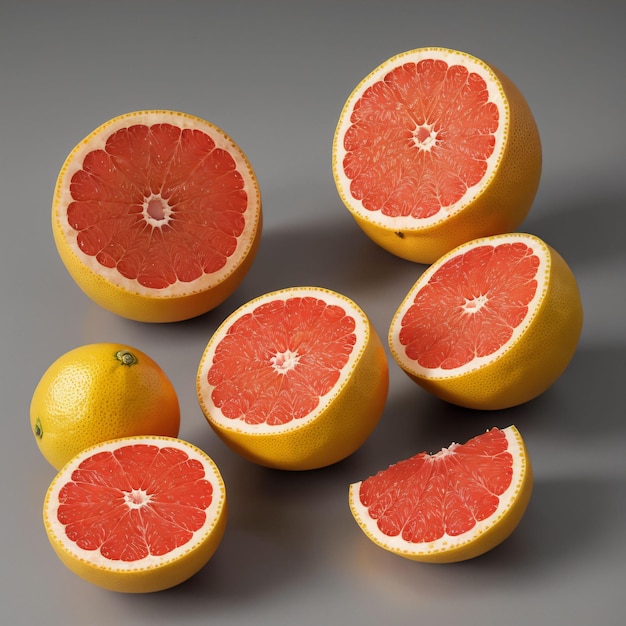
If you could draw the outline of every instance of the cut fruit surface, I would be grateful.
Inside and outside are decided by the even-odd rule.
[[[345,103],[336,129],[332,153],[334,179],[341,199],[364,232],[376,243],[394,254],[412,261],[429,264],[455,247],[472,239],[516,230],[530,210],[539,184],[542,158],[539,132],[528,104],[519,89],[498,69],[466,53],[443,48],[421,48],[397,55],[384,62],[361,81]]]
[[[412,560],[443,563],[470,559],[489,551],[507,538],[519,524],[530,500],[533,482],[531,464],[521,435],[513,425],[503,429],[494,428],[462,444],[453,444],[435,454],[423,452],[393,465],[364,480],[349,486],[349,504],[355,520],[369,539],[384,549]]]
[[[209,341],[198,368],[197,391],[202,410],[212,428],[235,451],[251,461],[279,469],[304,470],[330,465],[352,454],[369,436],[382,414],[388,391],[388,366],[383,345],[367,316],[353,301],[332,291],[316,287],[294,287],[266,294],[245,304],[227,318]]]
[[[89,582],[110,590],[132,593],[153,592],[174,586],[189,578],[205,565],[218,547],[224,532],[227,514],[225,486],[217,466],[203,451],[180,439],[164,437],[133,437],[104,442],[80,453],[59,472],[51,484],[46,495],[43,514],[46,531],[52,547],[68,568]]]
[[[393,358],[410,377],[427,390],[448,402],[475,409],[502,409],[529,401],[547,390],[562,374],[574,355],[581,333],[583,318],[582,302],[575,277],[562,257],[538,237],[521,233],[512,233],[474,240],[456,248],[431,265],[415,283],[397,310],[390,325],[388,341]]]
[[[61,258],[72,277],[86,294],[103,307],[125,317],[142,321],[157,322],[175,321],[200,315],[224,301],[243,280],[256,254],[262,227],[261,198],[256,177],[245,155],[229,136],[210,122],[179,112],[154,110],[129,113],[110,120],[95,130],[75,147],[65,161],[56,183],[52,211],[53,234]]]

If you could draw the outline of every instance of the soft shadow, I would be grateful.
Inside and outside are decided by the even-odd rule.
[[[360,229],[351,217],[340,212],[331,219],[327,218],[306,226],[269,230],[263,236],[257,257],[245,281],[244,291],[249,296],[287,287],[303,285],[314,285],[332,289],[349,296],[360,294],[364,296],[373,291],[398,283],[404,284],[408,280],[414,282],[425,267],[394,256],[373,243]]]
[[[323,554],[317,544],[320,531],[319,520],[308,513],[311,503],[299,504],[298,499],[306,493],[307,475],[298,474],[304,485],[296,485],[297,477],[257,466],[231,454],[228,459],[224,456],[219,465],[226,484],[228,503],[228,519],[225,534],[216,552],[208,563],[194,576],[173,588],[147,596],[121,596],[128,610],[141,612],[144,616],[151,614],[168,615],[179,621],[186,615],[197,615],[199,610],[218,613],[236,604],[251,604],[276,589],[287,590],[302,584],[302,579],[308,576],[318,555]],[[309,485],[316,480],[308,476]]]
[[[355,455],[353,460],[361,474],[358,479],[364,478],[392,464],[421,452],[434,453],[454,443],[463,443],[493,427],[503,428],[522,420],[519,407],[497,411],[481,411],[457,406],[439,399],[424,390],[407,377],[406,382],[399,382],[389,398],[380,421],[371,436]],[[546,399],[540,397],[533,401],[535,408],[546,403]],[[529,412],[531,403],[524,410]]]
[[[580,345],[574,357],[566,370],[553,386],[535,400],[510,410],[507,413],[515,423],[531,432],[558,434],[563,434],[584,439],[598,432],[626,433],[626,422],[624,418],[624,405],[623,394],[620,382],[626,380],[626,350],[624,345],[617,343],[610,346],[600,346]]]
[[[257,254],[249,271],[233,294],[213,310],[189,320],[162,324],[147,324],[125,320],[108,320],[108,324],[116,326],[115,331],[131,333],[141,341],[156,340],[174,345],[201,339],[207,341],[221,322],[237,308],[254,298],[272,291],[295,286],[317,286],[331,289],[355,300],[385,332],[393,313],[413,284],[424,270],[426,266],[401,259],[384,250],[372,242],[345,211],[338,210],[338,214],[307,225],[296,225],[264,231]],[[101,312],[93,325],[102,334],[108,325],[103,316],[112,317],[106,312]]]
[[[228,502],[228,521],[225,535],[214,557],[199,573],[184,583],[161,594],[165,597],[180,596],[193,603],[216,607],[228,606],[234,602],[247,603],[276,589],[286,590],[299,585],[317,572],[336,531],[337,519],[350,522],[350,514],[347,505],[347,460],[318,470],[298,471],[282,471],[259,466],[240,457],[208,433],[204,439],[200,437],[196,445],[208,450],[219,467],[226,485]]]
[[[477,417],[477,413],[436,400],[407,378],[406,384],[400,386],[389,397],[383,414],[375,430],[363,446],[353,456],[354,471],[360,474],[354,476],[354,480],[360,480],[399,461],[424,451],[435,452],[463,436],[461,425],[474,434],[480,433],[480,427],[475,424],[473,418]]]
[[[580,477],[565,477],[561,479],[536,481],[530,503],[522,522],[510,537],[497,548],[472,562],[459,565],[468,565],[472,575],[482,573],[495,578],[506,570],[509,580],[530,581],[539,576],[549,577],[551,572],[570,568],[573,564],[587,561],[591,557],[596,558],[623,543],[620,538],[626,521],[626,500],[622,497],[626,490],[626,480],[622,477],[606,478]]]
[[[403,385],[389,398],[383,417],[368,446],[375,445],[407,453],[412,446],[417,446],[416,452],[426,450],[434,452],[454,441],[461,443],[491,427],[503,428],[513,424],[525,435],[544,437],[548,435],[553,439],[565,436],[583,441],[597,433],[613,433],[617,436],[626,435],[626,422],[624,418],[624,401],[620,381],[626,380],[626,351],[620,343],[610,346],[580,346],[565,372],[549,389],[535,399],[515,407],[494,411],[480,411],[456,406],[438,399],[417,386]]]
[[[404,598],[415,596],[418,589],[420,596],[445,596],[452,590],[461,590],[465,593],[479,593],[486,588],[507,590],[513,587],[534,589],[540,580],[548,582],[556,576],[563,576],[574,568],[582,567],[592,559],[602,559],[602,555],[615,559],[615,555],[608,552],[622,545],[621,537],[626,519],[626,502],[616,494],[624,494],[626,483],[623,479],[605,480],[573,477],[560,480],[536,482],[529,506],[519,525],[507,539],[484,555],[463,562],[447,564],[432,564],[412,562],[382,550],[361,533],[355,533],[346,565],[353,574],[363,578],[365,593],[369,587],[379,590],[382,583],[385,593]]]
[[[626,188],[622,181],[618,181],[621,186],[604,184],[594,187],[587,186],[578,189],[572,185],[556,189],[548,186],[544,181],[535,203],[521,229],[531,232],[542,238],[559,252],[570,265],[576,266],[605,259],[611,259],[624,253],[624,233],[626,233]]]

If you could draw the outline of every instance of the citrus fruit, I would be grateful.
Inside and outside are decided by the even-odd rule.
[[[205,565],[218,547],[226,527],[227,509],[225,486],[217,466],[203,451],[180,439],[151,436],[140,436],[102,442],[77,454],[55,477],[46,494],[43,512],[44,525],[51,544],[61,561],[72,571],[89,582],[110,590],[132,593],[153,592],[174,586],[189,578]]]
[[[60,257],[70,274],[85,293],[101,306],[124,317],[146,322],[168,322],[191,318],[214,308],[234,292],[250,268],[258,246],[262,222],[260,193],[255,175],[245,155],[229,136],[210,122],[179,112],[153,110],[129,113],[111,119],[93,131],[72,150],[63,165],[56,183],[52,209],[53,234]]]
[[[210,339],[202,356],[197,372],[197,393],[202,410],[210,425],[224,442],[243,457],[258,464],[284,470],[308,470],[330,465],[347,457],[359,448],[375,428],[386,402],[389,380],[387,360],[383,345],[369,319],[359,306],[341,294],[320,287],[294,287],[268,293],[250,301],[232,313],[221,325]]]
[[[412,560],[439,563],[461,561],[476,557],[494,548],[507,538],[519,524],[530,500],[533,483],[531,464],[521,435],[513,425],[503,429],[494,428],[461,444],[454,443],[434,454],[423,452],[393,465],[364,480],[351,484],[349,490],[349,504],[356,522],[371,541],[389,551]]]
[[[102,441],[134,435],[163,435],[175,437],[179,434],[180,412],[176,391],[161,367],[142,351],[127,345],[112,343],[98,343],[80,346],[62,355],[48,367],[36,386],[30,404],[30,424],[39,448],[46,459],[58,470],[80,451]]]
[[[477,239],[459,246],[434,263],[420,276],[394,314],[390,327],[388,341],[393,358],[407,374],[426,390],[451,403],[475,409],[503,409],[529,401],[547,390],[562,374],[575,353],[582,327],[583,309],[576,279],[563,258],[552,248],[536,236],[522,233],[512,233]]]
[[[332,151],[332,166],[337,189],[343,202],[361,228],[374,242],[395,255],[416,262],[429,264],[456,246],[475,238],[517,230],[531,208],[540,180],[542,156],[539,132],[528,104],[520,90],[497,68],[464,52],[442,48],[432,47],[407,51],[388,59],[364,78],[353,91],[343,107],[335,133]]]

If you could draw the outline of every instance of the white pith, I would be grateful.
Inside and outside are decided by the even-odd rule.
[[[407,295],[395,314],[390,325],[389,336],[390,349],[395,359],[409,372],[425,379],[441,379],[457,377],[485,366],[495,361],[514,346],[532,323],[544,299],[548,284],[550,268],[550,255],[546,245],[533,235],[516,233],[478,239],[458,247],[428,267],[416,282]],[[540,261],[535,277],[537,287],[534,295],[527,308],[528,312],[526,317],[513,331],[509,340],[498,349],[488,356],[476,356],[463,366],[451,369],[424,367],[406,355],[405,346],[400,343],[400,332],[402,320],[407,310],[413,303],[418,292],[425,286],[436,271],[452,257],[463,254],[472,248],[484,245],[502,245],[517,242],[523,243],[531,248]],[[472,315],[478,313],[482,307],[488,305],[488,295],[480,294],[472,300],[467,300],[463,307],[465,315]]]
[[[368,321],[363,311],[353,302],[347,298],[327,289],[312,287],[298,287],[271,292],[248,302],[231,314],[215,332],[205,350],[198,372],[200,400],[208,417],[222,428],[237,432],[262,435],[267,434],[277,434],[303,427],[322,413],[347,383],[369,340],[369,328]],[[220,408],[216,406],[212,398],[213,386],[208,383],[207,376],[212,365],[217,346],[235,320],[251,312],[264,303],[295,298],[310,297],[322,300],[328,305],[337,305],[343,308],[347,314],[354,319],[356,341],[347,362],[340,373],[339,379],[330,391],[319,399],[319,403],[315,411],[304,417],[280,425],[250,424],[241,419],[231,419],[224,416]],[[270,354],[267,365],[273,368],[277,376],[283,376],[293,369],[297,368],[301,354],[289,351],[282,353],[275,352],[272,347],[268,346]]]
[[[122,572],[129,572],[152,569],[165,566],[195,549],[205,541],[215,527],[225,505],[224,488],[222,477],[217,467],[202,451],[183,441],[167,437],[147,436],[119,440],[97,445],[80,453],[61,470],[49,487],[44,506],[44,523],[52,540],[63,545],[63,549],[75,558],[98,568]],[[99,550],[84,550],[66,536],[65,527],[57,518],[60,491],[70,479],[75,469],[87,458],[96,453],[114,450],[124,445],[143,444],[182,449],[190,458],[201,462],[205,472],[205,477],[214,487],[211,504],[204,511],[206,515],[204,525],[193,533],[193,537],[185,544],[161,556],[148,556],[140,560],[130,561],[112,560],[103,556]],[[128,509],[139,509],[149,504],[149,497],[143,489],[124,493],[124,500]]]
[[[167,201],[157,194],[152,194],[144,199],[142,214],[144,219],[148,225],[154,228],[162,228],[170,222],[172,215],[172,209]],[[151,208],[152,203],[160,203],[163,216],[161,217],[155,217]]]
[[[435,148],[440,140],[438,134],[434,129],[434,125],[430,123],[426,123],[416,127],[413,131],[413,139],[416,147],[424,151],[429,152],[434,148]]]
[[[522,439],[516,427],[510,426],[501,430],[506,436],[508,444],[508,452],[513,456],[511,485],[499,496],[499,504],[497,510],[489,517],[483,520],[477,520],[475,526],[470,530],[458,536],[454,536],[444,533],[441,538],[434,541],[414,543],[402,539],[401,533],[395,536],[389,536],[380,531],[376,520],[370,517],[368,509],[360,502],[359,491],[362,481],[351,484],[349,490],[350,506],[355,518],[366,534],[374,541],[388,550],[398,554],[413,555],[432,555],[455,550],[475,541],[482,535],[498,524],[515,503],[520,494],[521,489],[528,470],[527,462]],[[442,454],[454,454],[454,445],[433,456],[433,460]]]
[[[59,174],[53,205],[53,218],[69,247],[83,265],[113,284],[130,292],[154,298],[166,298],[204,291],[222,282],[237,268],[251,246],[258,226],[261,201],[255,175],[246,157],[241,150],[227,134],[209,122],[184,113],[156,111],[139,111],[114,118],[96,129],[75,147],[67,158]],[[104,149],[107,138],[116,131],[135,124],[149,125],[167,123],[181,128],[200,130],[212,138],[217,148],[225,149],[236,162],[237,171],[242,175],[249,203],[244,214],[245,220],[244,230],[238,238],[237,249],[228,259],[224,267],[214,273],[201,275],[193,281],[185,282],[179,280],[163,289],[156,289],[144,286],[134,279],[125,278],[116,268],[109,268],[100,264],[95,257],[84,253],[77,244],[77,233],[68,223],[66,213],[69,203],[73,201],[70,191],[70,182],[74,174],[81,169],[85,156],[90,152]],[[165,218],[160,220],[150,216],[147,211],[148,202],[161,196],[155,193],[143,199],[142,212],[147,228],[163,230],[173,218],[173,209],[164,203]]]
[[[439,48],[421,48],[396,55],[383,63],[363,79],[348,98],[341,113],[335,133],[333,149],[333,171],[338,190],[343,201],[355,214],[372,223],[377,224],[393,231],[407,231],[431,227],[457,213],[471,203],[483,190],[493,178],[502,156],[508,135],[509,123],[509,106],[501,84],[494,72],[486,63],[468,54],[458,51]],[[361,200],[354,198],[350,191],[351,180],[345,174],[343,164],[346,152],[342,139],[351,125],[351,113],[354,105],[369,87],[380,81],[393,69],[407,63],[416,63],[425,59],[443,60],[449,65],[463,65],[472,73],[476,73],[483,78],[488,88],[489,100],[496,105],[500,113],[498,128],[494,134],[495,144],[492,154],[486,161],[487,167],[485,174],[479,183],[467,189],[464,195],[455,203],[445,207],[432,216],[418,219],[410,216],[386,216],[380,210],[372,211],[365,208]],[[423,142],[415,141],[417,147],[426,152],[431,153],[435,150],[438,142],[436,133],[431,133],[429,138]],[[412,130],[415,138],[421,127],[430,132],[435,120],[428,120],[426,124]]]
[[[151,495],[144,490],[138,489],[134,489],[129,491],[124,492],[124,500],[129,509],[140,509],[149,504],[152,498]]]
[[[290,349],[282,352],[277,352],[274,356],[269,359],[275,371],[279,374],[285,374],[289,371],[294,370],[297,366],[300,359],[300,355],[298,351],[292,352]]]

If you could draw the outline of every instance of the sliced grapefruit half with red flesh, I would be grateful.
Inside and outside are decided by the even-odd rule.
[[[521,435],[513,425],[503,429],[494,428],[462,444],[453,444],[434,454],[423,452],[393,465],[364,480],[349,486],[349,504],[355,520],[370,540],[386,550],[412,560],[439,563],[462,561],[481,555],[503,542],[517,527],[525,512],[531,496],[533,483],[531,464]]]
[[[95,130],[72,150],[61,169],[55,188],[52,212],[53,233],[60,256],[71,275],[84,292],[103,307],[125,317],[142,321],[159,322],[177,321],[202,314],[223,302],[240,284],[252,263],[258,246],[262,226],[261,199],[256,177],[244,153],[227,134],[211,123],[184,113],[154,110],[130,113],[112,119]]]
[[[421,48],[397,55],[384,62],[361,81],[346,101],[335,132],[332,155],[334,178],[341,199],[365,233],[380,246],[403,258],[429,264],[453,248],[471,239],[517,230],[530,209],[539,184],[541,169],[541,143],[534,117],[522,93],[500,70],[467,53],[443,48]]]
[[[277,469],[299,470],[314,469],[338,462],[358,449],[370,435],[382,414],[388,391],[388,365],[383,345],[369,319],[360,307],[343,295],[318,287],[294,287],[266,294],[245,304],[227,318],[209,341],[198,368],[197,391],[201,407],[210,425],[225,443],[248,460]]]
[[[175,586],[195,574],[208,562],[221,541],[226,525],[226,491],[217,465],[202,451],[181,439],[147,436],[125,438],[99,444],[80,453],[59,472],[47,491],[43,512],[45,528],[52,546],[59,557],[69,569],[89,582],[110,590],[132,593],[152,592]]]
[[[499,409],[511,407],[533,399],[548,389],[562,374],[574,355],[582,329],[583,313],[577,282],[570,268],[557,252],[536,236],[520,233],[513,233],[475,240],[458,247],[434,263],[419,277],[395,313],[389,329],[389,346],[394,359],[409,376],[428,391],[451,403],[475,409]]]

